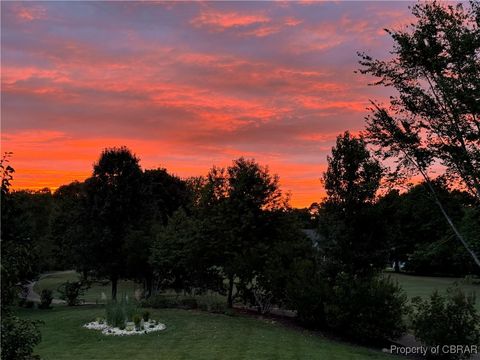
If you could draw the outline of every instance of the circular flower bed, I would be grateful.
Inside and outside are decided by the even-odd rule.
[[[109,335],[122,336],[147,334],[151,332],[160,331],[165,329],[167,327],[163,324],[155,321],[151,320],[144,322],[142,327],[137,330],[134,326],[133,328],[128,326],[124,329],[121,329],[117,327],[113,327],[109,325],[102,321],[102,322],[95,321],[88,323],[82,326],[88,329],[99,330],[105,335]]]

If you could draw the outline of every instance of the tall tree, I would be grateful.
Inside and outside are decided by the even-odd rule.
[[[128,234],[134,229],[137,224],[142,202],[142,194],[141,187],[142,173],[139,163],[139,159],[126,147],[108,148],[103,151],[98,161],[94,166],[93,176],[86,180],[86,203],[92,228],[92,237],[87,240],[91,255],[96,257],[96,271],[101,275],[108,276],[112,284],[112,299],[116,299],[118,280],[126,274],[126,262],[128,256],[125,245]]]
[[[167,223],[167,221],[178,208],[188,206],[190,199],[190,194],[184,181],[177,177],[168,173],[166,169],[158,168],[160,169],[145,170],[142,176],[142,197],[143,201],[141,209],[138,209],[140,226],[136,229],[128,234],[126,242],[128,277],[143,281],[145,293],[147,297],[151,294],[153,283],[153,270],[149,263],[150,251],[155,237],[157,237]]]
[[[431,183],[431,167],[439,163],[447,169],[446,174],[452,182],[462,186],[480,201],[480,4],[473,0],[468,8],[462,4],[446,5],[435,2],[424,2],[414,5],[411,11],[417,21],[405,30],[387,30],[394,41],[393,58],[386,60],[377,60],[366,54],[360,54],[361,73],[372,75],[379,79],[373,84],[394,88],[398,94],[392,97],[389,106],[372,101],[371,115],[367,119],[367,137],[372,144],[377,145],[384,158],[397,158],[396,172],[407,176],[414,172],[421,173],[441,211],[458,238],[479,266],[480,261],[463,237],[445,210]]]
[[[228,283],[227,290],[227,302],[230,308],[233,304],[233,292],[236,278],[244,285],[250,281],[255,275],[255,271],[263,264],[267,253],[265,242],[272,238],[268,236],[267,225],[270,211],[278,210],[286,206],[285,200],[278,185],[278,177],[270,174],[268,168],[261,166],[253,160],[238,158],[231,166],[226,169],[213,168],[206,178],[199,204],[202,214],[208,220],[205,224],[213,248],[217,249],[215,262],[222,268]]]
[[[33,190],[24,190],[12,191],[10,194],[11,201],[14,205],[16,215],[10,219],[11,222],[9,226],[16,229],[16,236],[19,238],[29,239],[33,246],[33,253],[37,254],[37,259],[35,262],[35,270],[40,273],[49,270],[55,270],[59,268],[56,260],[53,255],[53,248],[54,246],[51,235],[51,222],[53,210],[53,197],[48,187],[37,191]]]
[[[37,322],[19,318],[12,313],[11,307],[15,304],[22,286],[35,275],[34,268],[35,257],[32,243],[30,239],[21,237],[23,230],[20,223],[16,220],[21,213],[11,198],[10,186],[13,178],[14,169],[9,164],[10,153],[5,153],[0,160],[1,192],[1,239],[2,259],[0,267],[1,281],[1,358],[7,360],[30,360],[38,358],[33,353],[33,349],[41,341],[41,335]]]
[[[323,203],[320,218],[320,231],[324,238],[321,245],[325,254],[327,268],[332,276],[340,271],[344,271],[350,274],[370,274],[385,264],[385,245],[382,241],[381,227],[372,205],[382,177],[382,169],[378,161],[371,156],[362,137],[354,137],[348,131],[337,137],[336,145],[332,149],[332,155],[327,157],[328,166],[327,170],[323,175],[323,179],[327,197]]]
[[[2,250],[1,275],[1,306],[2,312],[7,311],[10,306],[14,304],[23,285],[24,285],[34,277],[36,268],[35,263],[37,259],[37,255],[34,250],[34,242],[28,237],[29,231],[24,230],[24,224],[17,220],[23,215],[22,209],[18,207],[13,198],[10,190],[11,182],[13,178],[14,169],[10,166],[9,161],[11,153],[5,153],[0,160],[0,175],[2,179],[1,190],[1,246]]]
[[[85,275],[90,270],[94,268],[96,259],[92,256],[87,239],[92,238],[89,210],[86,205],[86,183],[75,181],[69,184],[61,186],[53,193],[54,204],[53,219],[51,228],[53,241],[55,245],[54,250],[55,256],[64,269],[73,268]]]

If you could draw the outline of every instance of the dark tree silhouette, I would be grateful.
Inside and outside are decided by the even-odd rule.
[[[228,282],[227,291],[227,302],[230,308],[233,304],[233,294],[235,279],[238,278],[244,284],[248,283],[253,277],[256,269],[260,267],[264,260],[263,256],[267,253],[263,243],[268,238],[266,228],[268,212],[280,209],[286,206],[284,198],[278,185],[278,177],[270,174],[268,169],[261,166],[253,160],[241,158],[234,161],[232,165],[227,170],[214,167],[209,173],[202,188],[199,203],[202,215],[206,220],[205,226],[210,230],[210,238],[211,248],[216,250],[215,263],[222,268]]]
[[[1,192],[1,240],[2,259],[0,267],[1,281],[1,341],[2,359],[11,360],[28,360],[37,358],[33,354],[33,349],[41,341],[41,335],[37,322],[17,317],[12,313],[12,306],[15,305],[23,285],[29,281],[35,275],[34,268],[35,257],[30,239],[18,235],[23,233],[22,224],[16,221],[20,213],[11,197],[10,188],[14,170],[9,164],[9,158],[12,153],[5,153],[0,160]]]
[[[351,274],[364,274],[373,273],[385,265],[385,246],[382,242],[382,236],[380,222],[374,212],[373,201],[380,184],[382,169],[378,161],[371,156],[362,137],[352,137],[348,131],[337,137],[336,145],[332,149],[332,155],[327,157],[328,169],[323,175],[324,184],[327,194],[327,199],[323,202],[320,218],[320,231],[323,236],[322,247],[325,255],[328,272],[333,275],[341,271]]]
[[[125,147],[104,149],[99,160],[94,166],[93,176],[86,180],[86,204],[92,226],[92,236],[85,240],[88,244],[91,256],[96,258],[96,270],[99,275],[108,276],[112,283],[112,299],[116,299],[118,281],[126,272],[126,263],[128,256],[125,250],[125,244],[128,234],[135,226],[139,216],[142,202],[142,192],[141,187],[142,173],[138,159]]]
[[[386,60],[377,60],[365,54],[360,54],[361,73],[372,75],[379,79],[373,84],[394,88],[399,95],[392,97],[389,106],[372,102],[371,115],[367,119],[367,138],[385,158],[397,158],[396,172],[407,176],[414,172],[420,173],[424,179],[441,211],[459,240],[480,267],[480,261],[458,230],[439,199],[431,182],[431,167],[439,162],[447,168],[446,175],[452,182],[462,186],[480,201],[480,28],[480,6],[478,1],[472,1],[467,9],[462,3],[448,6],[437,2],[423,2],[413,6],[412,11],[417,21],[405,30],[386,30],[394,40],[393,58]]]

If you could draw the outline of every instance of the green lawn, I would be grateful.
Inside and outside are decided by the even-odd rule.
[[[119,359],[300,359],[390,359],[394,357],[379,352],[339,342],[328,340],[310,332],[287,328],[281,325],[248,317],[231,317],[206,313],[173,309],[151,310],[153,318],[163,322],[168,326],[165,331],[140,336],[124,337],[109,337],[95,331],[82,328],[82,325],[104,314],[102,306],[84,306],[72,308],[60,305],[51,310],[19,309],[20,316],[28,318],[42,320],[42,341],[35,351],[44,359],[72,360]],[[417,276],[389,273],[406,291],[410,299],[415,296],[427,297],[435,289],[443,291],[455,282],[460,282],[465,291],[474,291],[480,299],[480,285],[466,284],[463,279]],[[79,275],[72,271],[44,274],[34,288],[38,292],[45,287],[54,290],[64,281],[77,279]],[[85,296],[86,301],[100,300],[102,291],[109,297],[110,291],[110,283],[104,286],[94,285]],[[119,285],[119,293],[133,294],[136,285],[130,281],[122,281]],[[480,311],[480,300],[476,306]]]
[[[43,274],[33,287],[36,293],[40,294],[42,289],[51,289],[54,293],[54,297],[57,298],[60,296],[56,290],[63,283],[67,281],[74,281],[79,279],[79,274],[74,271],[62,271],[58,272],[55,272]],[[109,299],[111,295],[111,283],[104,285],[95,282],[82,298],[83,299],[88,302],[95,302],[102,303],[102,293],[104,293]],[[133,297],[136,288],[140,288],[142,287],[132,281],[124,280],[120,280],[118,283],[118,289],[117,291],[119,295],[126,294],[130,297]]]
[[[442,293],[444,293],[447,288],[457,282],[465,292],[472,292],[476,294],[476,306],[479,312],[480,310],[480,285],[476,284],[466,284],[463,278],[430,277],[424,276],[418,276],[393,273],[388,273],[393,279],[398,281],[398,282],[406,292],[409,298],[412,298],[418,296],[425,298],[429,296],[435,289]]]
[[[111,360],[134,359],[138,360],[149,359],[207,359],[273,359],[390,359],[395,358],[381,352],[328,340],[311,333],[288,328],[278,324],[247,317],[235,317],[175,309],[151,310],[152,317],[166,324],[167,330],[146,335],[125,337],[106,336],[96,331],[82,328],[83,324],[92,320],[97,316],[103,316],[104,312],[101,306],[87,306],[72,308],[58,305],[51,310],[19,309],[20,316],[27,318],[40,320],[45,323],[41,325],[42,341],[35,351],[45,360]]]
[[[476,293],[477,301],[476,306],[480,312],[480,285],[476,284],[466,284],[463,278],[430,277],[399,274],[391,272],[387,272],[393,279],[398,281],[402,288],[406,291],[409,298],[417,296],[427,297],[436,289],[442,292],[457,281],[465,291]],[[42,289],[46,288],[54,291],[54,296],[58,298],[57,287],[68,280],[73,281],[79,278],[78,272],[70,271],[62,271],[60,272],[55,272],[42,275],[34,288],[37,293],[40,293]],[[88,290],[83,299],[89,302],[101,302],[102,292],[109,298],[111,293],[111,285],[109,283],[103,286],[99,284],[95,284]],[[139,284],[136,284],[132,281],[119,281],[118,290],[118,294],[127,294],[132,297],[136,288],[141,287]]]

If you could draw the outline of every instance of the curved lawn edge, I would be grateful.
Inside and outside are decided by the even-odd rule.
[[[128,359],[149,360],[153,358],[170,359],[277,359],[281,360],[300,359],[391,359],[395,357],[379,351],[327,339],[307,331],[302,331],[277,324],[249,317],[237,316],[233,317],[196,311],[175,309],[149,310],[154,318],[166,325],[165,330],[140,336],[118,337],[107,337],[97,332],[82,328],[82,325],[98,316],[102,316],[105,310],[100,306],[87,305],[82,307],[55,306],[52,310],[19,309],[18,313],[21,317],[41,320],[42,342],[36,347],[36,352],[42,359],[79,360]]]

